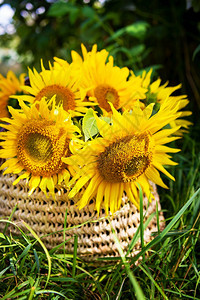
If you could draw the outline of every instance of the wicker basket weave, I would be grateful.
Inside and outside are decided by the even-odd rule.
[[[51,199],[46,199],[44,195],[41,191],[37,190],[30,196],[28,196],[26,182],[22,181],[15,186],[12,184],[16,177],[9,175],[0,175],[0,218],[5,219],[9,217],[17,203],[17,208],[13,215],[12,219],[18,226],[24,230],[21,220],[23,220],[31,226],[31,227],[42,239],[47,248],[50,249],[58,245],[63,242],[63,234],[64,222],[67,209],[66,250],[69,253],[73,253],[74,245],[74,235],[78,235],[78,245],[77,252],[78,256],[86,260],[95,260],[100,257],[119,256],[108,218],[103,218],[105,215],[103,208],[98,216],[94,209],[94,203],[91,202],[86,208],[79,211],[74,204],[74,202],[69,200],[66,194],[61,195],[63,196],[56,195],[56,200]],[[115,230],[123,250],[126,251],[127,247],[134,235],[140,223],[140,216],[139,212],[133,204],[127,201],[125,195],[123,198],[123,206],[114,216],[110,218],[112,226]],[[156,211],[156,202],[157,200],[159,210],[161,209],[158,195],[154,184],[154,192],[155,200],[148,204],[148,198],[144,198],[144,208],[145,220]],[[143,236],[146,244],[152,239],[151,233],[157,231],[156,216],[154,216],[148,225]],[[132,256],[141,248],[139,239],[133,250]],[[9,225],[9,230],[18,235],[20,231],[15,227]],[[164,226],[164,218],[161,212],[159,218],[162,226]],[[5,222],[0,222],[0,230],[2,231],[5,226]]]

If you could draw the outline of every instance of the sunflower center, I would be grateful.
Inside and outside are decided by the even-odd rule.
[[[26,151],[29,156],[32,157],[33,160],[37,162],[43,161],[44,162],[48,160],[49,160],[52,155],[52,146],[51,139],[38,133],[31,133],[27,138],[27,140],[25,146]]]
[[[143,174],[150,165],[152,160],[154,148],[154,143],[151,135],[147,131],[146,133],[131,135],[127,136],[120,139],[106,147],[104,152],[101,153],[98,162],[98,169],[101,175],[106,181],[113,182],[128,182],[136,180],[139,176]]]
[[[116,90],[110,86],[105,84],[100,84],[102,85],[97,86],[94,91],[94,94],[99,104],[100,108],[102,108],[106,110],[107,112],[112,111],[108,102],[111,102],[116,109],[120,108],[119,107],[119,96]]]
[[[76,105],[75,104],[75,96],[73,92],[67,87],[59,86],[61,85],[53,84],[55,85],[50,85],[45,87],[36,95],[35,100],[35,101],[39,100],[40,101],[43,97],[47,97],[47,99],[51,99],[55,94],[56,96],[56,105],[63,105],[64,110],[68,111],[69,110],[74,110]]]
[[[65,164],[62,162],[61,157],[70,155],[69,146],[69,141],[67,137],[67,134],[64,128],[56,128],[54,121],[42,120],[31,120],[25,124],[22,130],[18,135],[17,150],[17,156],[20,163],[24,168],[27,171],[36,176],[51,176],[58,173],[65,168]]]

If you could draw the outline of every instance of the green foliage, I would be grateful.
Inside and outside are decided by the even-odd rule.
[[[69,20],[72,25],[76,20],[78,16],[79,12],[79,8],[75,6],[71,3],[68,3],[63,1],[59,1],[54,3],[53,3],[49,10],[48,11],[47,15],[51,17],[61,17],[67,14],[69,14]]]
[[[56,56],[64,58],[71,62],[70,51],[73,50],[80,51],[80,42],[90,46],[97,43],[100,48],[106,47],[117,59],[119,65],[134,67],[136,70],[142,67],[141,61],[147,56],[149,51],[145,47],[144,41],[149,25],[147,21],[138,20],[136,16],[131,19],[129,16],[128,21],[122,13],[121,7],[116,11],[100,4],[100,2],[91,1],[86,4],[82,1],[75,0],[67,1],[53,1],[52,4],[47,1],[43,1],[41,6],[41,1],[5,1],[2,3],[9,3],[15,11],[13,22],[15,26],[18,40],[17,50],[24,65],[34,66],[39,68],[39,63],[41,58],[46,62]]]
[[[13,22],[17,32],[12,35],[2,35],[0,44],[12,48],[14,39],[16,49],[25,70],[27,70],[27,66],[39,68],[41,57],[46,65],[55,56],[71,61],[70,51],[74,50],[80,52],[80,44],[84,43],[89,50],[93,44],[97,43],[99,49],[106,48],[115,59],[115,63],[122,67],[127,66],[138,74],[145,68],[152,67],[158,71],[164,83],[169,80],[171,86],[182,83],[182,92],[188,94],[191,104],[191,108],[197,111],[200,107],[200,72],[198,66],[200,62],[199,48],[200,40],[200,18],[199,1],[174,0],[164,1],[127,0],[123,1],[115,0],[108,0],[103,3],[93,0],[86,2],[82,0],[37,1],[30,1],[4,0],[0,5],[9,4],[15,11]],[[198,115],[193,117],[198,121]]]

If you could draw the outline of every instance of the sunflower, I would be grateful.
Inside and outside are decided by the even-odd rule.
[[[113,57],[110,55],[109,60],[106,64],[104,61],[96,61],[91,55],[83,64],[83,72],[84,76],[82,82],[83,87],[88,88],[90,84],[94,87],[88,91],[89,100],[97,102],[102,111],[104,115],[106,115],[112,112],[111,108],[108,102],[111,102],[117,110],[121,108],[125,109],[128,108],[130,109],[138,98],[144,98],[146,89],[142,88],[140,84],[138,84],[137,80],[127,80],[129,75],[129,68],[121,68],[114,66]]]
[[[30,108],[21,100],[18,101],[22,110],[16,110],[9,106],[9,110],[12,116],[11,119],[5,118],[1,119],[8,124],[1,125],[8,131],[0,133],[0,157],[6,159],[0,169],[1,170],[5,169],[4,174],[10,173],[19,174],[19,177],[15,180],[13,184],[18,183],[22,179],[26,178],[30,189],[29,196],[38,186],[46,195],[48,191],[54,196],[55,187],[59,186],[62,181],[67,182],[70,176],[66,164],[62,162],[61,157],[70,155],[70,142],[76,139],[75,132],[80,130],[71,123],[70,115],[60,107],[55,106],[55,95],[48,104],[45,98],[43,98],[39,101],[35,102]],[[51,106],[51,110],[49,109],[49,105]]]
[[[117,111],[111,103],[112,114],[112,125],[110,125],[102,119],[95,117],[101,137],[96,138],[86,143],[83,149],[74,152],[72,156],[62,160],[73,167],[77,173],[69,183],[73,187],[68,196],[73,197],[82,187],[86,187],[82,197],[78,203],[79,209],[82,209],[92,198],[96,199],[96,209],[99,213],[100,207],[104,206],[106,212],[108,215],[109,209],[112,214],[120,208],[123,191],[129,198],[139,209],[138,183],[149,199],[153,198],[149,181],[151,181],[163,187],[167,188],[160,176],[159,170],[174,181],[174,177],[165,169],[163,165],[177,165],[166,152],[176,153],[180,149],[173,149],[164,145],[178,138],[169,136],[180,128],[178,127],[171,129],[162,129],[165,125],[174,120],[178,117],[177,108],[170,107],[168,111],[164,104],[157,113],[153,115],[152,114],[154,104],[150,104],[143,111],[140,107],[139,101],[134,107],[134,111],[126,111],[122,114]]]
[[[8,71],[6,78],[4,77],[0,74],[0,118],[5,117],[9,117],[9,113],[7,108],[9,100],[9,97],[14,94],[22,92],[22,90],[20,86],[24,84],[25,76],[25,74],[21,74],[18,79],[15,74],[11,71]]]
[[[72,50],[71,53],[72,61],[71,65],[73,66],[73,71],[76,72],[80,72],[81,70],[82,65],[83,61],[87,59],[88,57],[93,56],[91,57],[97,56],[99,60],[100,59],[104,61],[106,61],[107,58],[109,53],[104,49],[100,51],[97,51],[97,46],[95,43],[92,47],[92,50],[88,52],[86,48],[82,43],[81,46],[82,53],[83,59],[76,51]],[[67,67],[69,64],[66,60],[58,58],[59,57],[54,57],[54,63],[53,65],[54,69],[59,69],[63,67]]]
[[[42,63],[42,72],[38,73],[35,69],[29,71],[30,86],[22,86],[23,90],[29,93],[29,95],[15,97],[18,99],[22,99],[28,102],[33,103],[36,101],[40,101],[45,96],[47,100],[52,98],[52,96],[56,95],[56,104],[62,104],[64,109],[71,113],[72,117],[81,115],[87,111],[87,107],[88,103],[83,101],[86,93],[83,88],[80,88],[80,78],[73,76],[74,73],[71,65],[66,65],[65,67],[54,69],[50,66],[50,70],[45,69]]]
[[[182,135],[182,133],[187,132],[189,126],[193,124],[189,121],[183,119],[181,118],[189,116],[193,113],[190,111],[185,111],[181,110],[183,109],[188,105],[189,101],[187,98],[187,95],[173,96],[171,95],[175,92],[181,88],[181,84],[172,87],[168,86],[168,82],[164,83],[166,84],[161,85],[161,79],[159,78],[153,82],[151,84],[151,81],[152,69],[148,72],[144,71],[141,77],[143,81],[142,86],[147,89],[146,98],[144,101],[145,105],[147,105],[150,103],[155,103],[157,104],[157,108],[165,102],[172,103],[174,103],[174,106],[177,106],[178,111],[180,112],[179,119],[170,123],[171,128],[172,127],[177,126],[181,126],[181,128],[177,133],[178,135]],[[132,77],[135,78],[135,76]]]
[[[75,64],[80,65],[86,60],[91,57],[94,59],[97,59],[99,61],[103,61],[105,62],[107,58],[109,53],[106,49],[102,49],[101,51],[97,51],[97,44],[94,44],[92,47],[91,51],[89,51],[89,53],[84,45],[85,44],[81,44],[81,47],[83,59],[76,51],[73,50],[71,51],[72,61]]]
[[[114,66],[114,61],[112,56],[107,57],[109,53],[104,49],[100,51],[97,51],[97,45],[92,46],[92,51],[88,52],[83,44],[81,45],[82,49],[83,58],[76,52],[72,50],[72,58],[73,64],[79,65],[82,70],[83,75],[81,85],[83,88],[88,90],[87,95],[90,101],[95,101],[101,109],[104,115],[110,114],[112,112],[110,106],[107,102],[111,102],[117,110],[121,108],[126,109],[131,109],[136,99],[141,99],[145,98],[146,88],[142,87],[142,80],[139,76],[132,78],[128,80],[129,73],[129,69],[125,67],[121,68]]]
[[[91,55],[95,55],[97,52],[97,44],[93,45],[92,50],[89,52],[88,53],[86,48],[82,43],[81,46],[83,58],[75,51],[73,50],[71,51],[72,63],[77,65],[78,69],[79,67],[79,70],[83,62],[87,57]],[[67,67],[69,64],[66,60],[56,57],[54,57],[54,61],[53,66],[55,69],[59,69],[63,67]],[[102,51],[98,52],[98,55],[101,55],[105,57],[105,61],[108,55],[108,52],[104,49]]]

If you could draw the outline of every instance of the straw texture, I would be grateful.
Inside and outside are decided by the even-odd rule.
[[[80,211],[76,208],[75,203],[78,199],[69,200],[66,193],[60,195],[57,192],[55,201],[51,198],[47,199],[41,191],[37,190],[29,197],[25,181],[21,181],[15,186],[12,184],[16,177],[12,175],[0,175],[0,219],[7,219],[11,214],[17,203],[17,207],[12,217],[12,221],[16,223],[21,228],[25,230],[22,225],[21,220],[23,220],[30,225],[35,232],[42,240],[49,250],[63,242],[64,221],[67,211],[67,223],[65,235],[66,249],[67,253],[73,253],[74,247],[74,235],[78,235],[78,247],[77,252],[78,256],[86,260],[95,260],[100,257],[119,256],[118,252],[111,229],[111,225],[114,228],[123,250],[126,251],[128,246],[134,235],[140,223],[140,214],[134,205],[127,200],[126,196],[123,197],[123,205],[119,211],[113,216],[106,218],[103,208],[98,217],[94,209],[94,204],[92,200],[88,206]],[[144,220],[153,217],[145,230],[144,238],[146,244],[152,239],[151,233],[157,231],[156,218],[156,200],[158,203],[158,209],[161,210],[159,199],[155,185],[153,185],[155,200],[148,204],[148,198],[144,198]],[[140,241],[139,239],[130,255],[134,255],[140,247]],[[19,230],[12,225],[7,228],[13,233],[20,234]],[[161,230],[164,225],[164,219],[162,211],[159,216]],[[5,228],[5,222],[0,222],[0,232]]]

